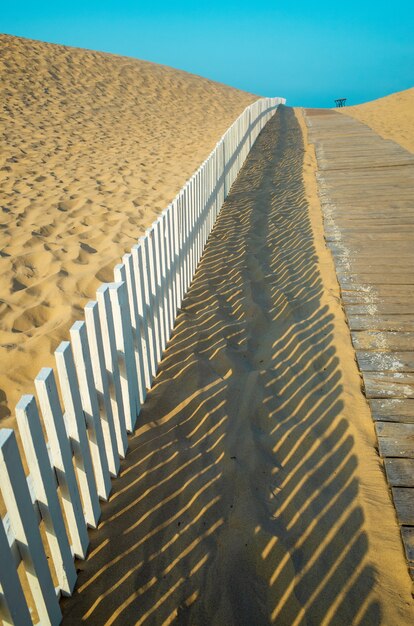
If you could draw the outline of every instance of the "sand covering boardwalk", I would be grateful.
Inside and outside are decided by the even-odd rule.
[[[304,155],[303,133],[293,111],[283,107],[261,133],[223,208],[181,312],[155,384],[147,398],[128,455],[110,501],[104,505],[101,525],[91,535],[91,550],[88,560],[82,563],[76,594],[64,602],[64,623],[237,625],[284,624],[411,624],[410,586],[393,509],[374,449],[375,438],[354,362],[342,369],[339,352],[352,354],[348,333],[338,303],[338,293],[325,289],[319,253],[315,246],[312,220],[302,179]]]
[[[334,255],[336,269],[359,366],[363,377],[365,393],[370,403],[378,437],[380,455],[384,457],[387,476],[391,487],[411,572],[414,579],[414,212],[414,156],[394,142],[384,140],[362,123],[333,112],[310,110],[307,116],[311,140],[315,142],[319,171],[319,184],[327,242]]]

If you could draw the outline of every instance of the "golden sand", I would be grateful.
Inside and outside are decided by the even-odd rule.
[[[166,206],[209,153],[225,131],[255,96],[197,76],[149,62],[2,35],[0,39],[1,110],[0,115],[1,134],[0,181],[2,220],[0,238],[0,312],[0,418],[9,416],[21,394],[33,392],[33,380],[42,366],[53,366],[53,353],[61,340],[66,340],[72,322],[82,317],[83,305],[93,297],[100,282],[112,280],[112,268]],[[12,420],[2,419],[2,426],[10,425]]]
[[[299,111],[280,110],[256,143],[221,213],[179,317],[156,380],[141,413],[136,433],[130,439],[130,449],[96,532],[91,533],[91,553],[82,566],[75,595],[64,603],[64,624],[91,623],[252,625],[271,624],[298,626],[309,624],[408,626],[414,617],[411,587],[393,507],[375,445],[374,428],[355,361],[331,254],[326,248],[315,174],[317,162]]]
[[[379,99],[359,105],[341,108],[337,110],[356,119],[372,128],[377,134],[386,139],[392,140],[399,144],[410,152],[414,153],[414,87],[407,90],[395,93]]]

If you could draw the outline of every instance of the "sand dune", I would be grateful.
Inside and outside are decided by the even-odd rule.
[[[338,110],[343,113],[352,116],[370,127],[383,138],[392,140],[408,150],[414,153],[414,87],[407,90],[395,93],[385,97],[359,105],[347,107]]]
[[[0,291],[1,295],[0,356],[0,417],[9,417],[21,393],[32,392],[32,381],[41,367],[53,365],[52,353],[62,339],[66,339],[71,322],[81,317],[84,304],[93,297],[100,281],[112,280],[112,268],[174,196],[214,146],[226,129],[255,96],[187,73],[147,62],[107,54],[64,47],[2,35],[0,64],[2,81],[0,121],[2,132],[2,151],[0,159],[0,184],[2,219],[0,238]],[[10,420],[2,419],[2,425],[10,425]]]

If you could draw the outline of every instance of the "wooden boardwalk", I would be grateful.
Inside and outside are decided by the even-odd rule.
[[[379,454],[383,457],[387,476],[392,493],[411,575],[414,580],[414,156],[394,142],[383,139],[366,126],[347,116],[333,111],[310,109],[305,112],[310,139],[315,145],[318,168],[318,185],[323,210],[326,241],[333,254],[344,306],[364,386],[364,391],[370,405],[378,438]]]

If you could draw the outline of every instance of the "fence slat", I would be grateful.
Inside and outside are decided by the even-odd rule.
[[[96,528],[101,513],[96,483],[86,429],[85,417],[83,412],[71,346],[69,342],[62,342],[55,352],[55,356],[59,380],[66,416],[65,422],[71,442],[74,455],[74,462],[83,502],[86,521],[89,526]]]
[[[118,450],[121,457],[125,456],[128,446],[126,422],[121,386],[114,326],[108,284],[104,284],[99,287],[97,291],[97,297],[99,314],[104,352],[105,364],[110,385],[111,405],[118,446]]]
[[[161,360],[163,352],[165,348],[164,317],[163,305],[161,289],[161,284],[159,266],[159,223],[157,219],[150,230],[149,238],[150,236],[150,248],[152,256],[152,266],[154,274],[155,294],[155,305],[158,312],[158,327],[160,351],[159,361]]]
[[[158,220],[159,226],[159,249],[160,253],[159,264],[161,291],[164,322],[164,337],[165,341],[164,350],[170,336],[171,324],[170,319],[168,282],[167,263],[167,258],[166,224],[165,215],[162,214]]]
[[[184,292],[186,295],[191,279],[190,252],[190,209],[189,202],[190,204],[189,191],[189,183],[187,183],[184,189],[183,203],[184,219],[184,244],[185,266],[185,275]]]
[[[127,443],[121,439],[120,444],[120,449],[117,448],[117,440],[112,409],[112,402],[116,402],[114,389],[112,385],[113,397],[111,395],[111,389],[105,364],[101,331],[99,317],[98,303],[95,301],[90,301],[85,307],[85,319],[91,358],[94,382],[96,391],[102,427],[102,430],[110,474],[117,477],[120,465],[119,457],[124,457]]]
[[[58,396],[53,370],[49,368],[43,368],[35,379],[35,386],[47,434],[56,475],[60,489],[65,514],[71,538],[73,551],[76,556],[85,559],[89,542],[85,517],[83,511],[72,460],[72,452]]]
[[[144,283],[143,273],[142,246],[136,243],[131,250],[134,268],[135,284],[134,289],[136,296],[138,315],[138,327],[140,332],[141,342],[141,349],[143,361],[145,385],[148,390],[151,386],[152,374],[150,351],[149,344],[149,334]]]
[[[141,331],[141,324],[138,309],[137,289],[134,264],[133,258],[131,253],[123,255],[123,263],[115,266],[114,273],[115,282],[126,282],[133,339],[134,352],[135,358],[137,375],[138,395],[140,407],[144,403],[146,395],[146,387],[144,362],[142,350]]]
[[[180,231],[179,220],[180,222],[179,213],[179,204],[178,199],[175,199],[172,204],[173,226],[173,235],[174,275],[175,306],[176,313],[181,305],[182,298],[181,283],[181,270],[180,247]]]
[[[138,383],[139,398],[140,406],[145,402],[147,392],[145,372],[144,354],[142,347],[142,340],[141,319],[138,307],[138,297],[139,291],[137,285],[137,279],[135,273],[135,265],[133,256],[132,253],[124,255],[123,260],[126,272],[126,279],[129,301],[129,306],[131,317],[131,321],[134,338],[134,345]],[[114,282],[120,282],[116,280]]]
[[[109,292],[112,310],[114,325],[122,394],[127,431],[134,432],[137,417],[140,411],[140,407],[137,380],[135,357],[133,349],[133,342],[126,283],[109,283]]]
[[[150,235],[150,239],[152,246],[152,253],[154,272],[156,293],[155,295],[158,312],[160,339],[160,360],[165,349],[166,343],[165,337],[164,314],[164,310],[162,288],[162,282],[160,272],[160,223],[158,219],[154,224]]]
[[[145,298],[145,315],[146,325],[148,332],[148,347],[151,369],[151,383],[156,374],[158,365],[157,359],[156,338],[156,321],[154,318],[154,310],[152,301],[153,297],[152,292],[151,274],[149,264],[149,257],[148,240],[145,236],[139,239],[139,258],[141,262],[139,267],[140,273],[140,281],[143,287],[143,291]]]
[[[180,308],[185,294],[185,277],[186,271],[185,266],[186,262],[185,257],[185,234],[184,211],[184,188],[180,193],[177,199],[178,213],[178,258],[179,268],[180,290]]]
[[[0,553],[1,557],[0,564],[0,619],[4,626],[32,626],[32,621],[30,614],[17,571],[14,565],[14,560],[2,521],[0,519]]]
[[[143,245],[145,260],[145,265],[147,273],[148,296],[149,300],[148,305],[148,316],[150,327],[152,331],[152,351],[154,363],[154,368],[153,377],[156,374],[161,357],[159,313],[156,298],[156,284],[155,271],[153,261],[152,247],[153,235],[153,230],[150,231],[147,231],[147,235],[143,240]]]
[[[71,326],[70,333],[74,360],[83,411],[87,427],[87,433],[98,494],[101,499],[107,500],[112,488],[101,422],[97,395],[95,387],[85,321],[77,321]]]
[[[169,324],[168,335],[168,340],[169,340],[174,326],[175,316],[174,308],[173,285],[172,255],[171,252],[171,234],[172,230],[171,215],[171,205],[164,215],[165,258],[166,284],[166,292]]]
[[[194,225],[195,221],[194,214],[194,176],[189,180],[188,191],[188,209],[189,231],[189,281],[188,286],[191,284],[193,277],[195,269],[194,246]]]
[[[51,466],[46,444],[44,437],[35,399],[33,395],[26,395],[21,398],[16,407],[16,417],[28,466],[32,480],[34,492],[41,515],[45,525],[46,536],[49,546],[60,588],[65,595],[71,595],[76,581],[76,572],[62,513],[57,494],[57,485],[55,476]]]
[[[0,487],[5,504],[10,517],[11,526],[24,564],[29,584],[40,620],[41,624],[59,624],[61,619],[61,612],[44,550],[36,517],[34,511],[15,436],[14,431],[10,429],[1,429],[0,434]]]

